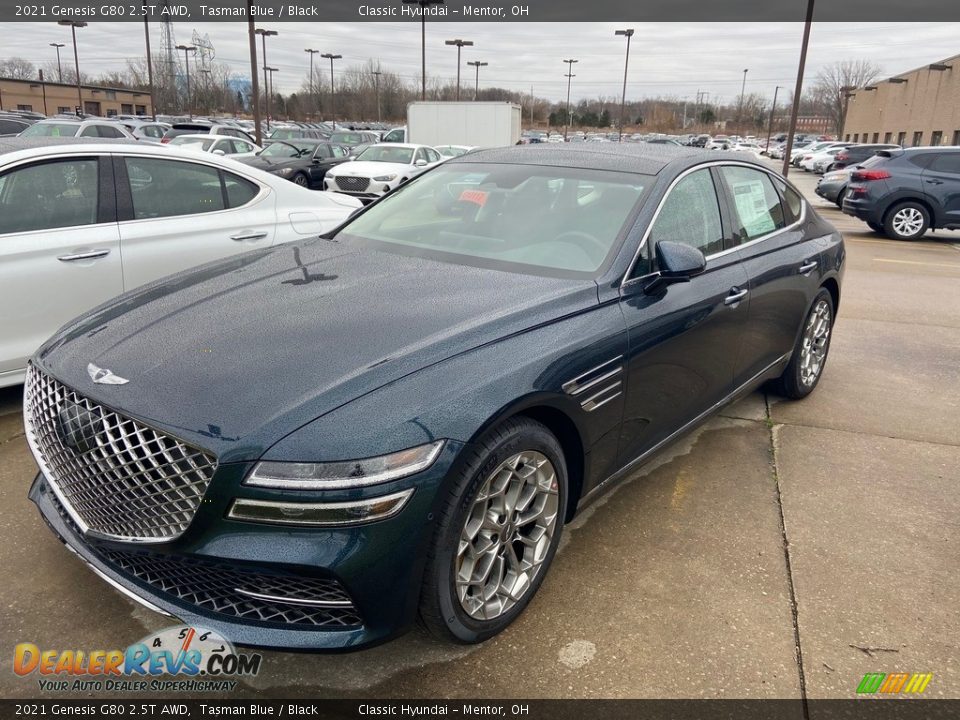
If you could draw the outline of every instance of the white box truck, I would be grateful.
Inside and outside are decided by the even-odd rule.
[[[514,145],[521,139],[521,109],[519,105],[506,102],[437,102],[423,101],[408,104],[406,142],[432,146],[445,145],[461,145],[486,148]]]

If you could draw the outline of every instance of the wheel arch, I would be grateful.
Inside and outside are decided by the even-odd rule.
[[[892,200],[886,205],[881,216],[881,224],[885,225],[889,215],[895,207],[904,202],[913,202],[924,207],[929,216],[930,222],[929,229],[936,229],[939,225],[939,212],[938,207],[933,204],[930,199],[922,196],[912,195],[903,195]]]
[[[828,277],[821,283],[821,287],[827,289],[831,296],[834,308],[834,323],[836,318],[840,301],[840,289],[838,281],[833,277]]]

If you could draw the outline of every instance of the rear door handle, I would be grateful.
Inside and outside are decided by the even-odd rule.
[[[818,263],[816,260],[808,260],[798,267],[798,272],[803,275],[808,275],[817,267]]]
[[[732,287],[728,295],[724,300],[724,304],[727,306],[737,306],[743,298],[749,293],[748,289],[741,289],[736,287]]]
[[[89,251],[69,254],[58,256],[58,260],[65,262],[77,261],[81,260],[101,258],[106,256],[110,253],[110,249],[96,249]]]
[[[262,231],[264,232],[258,232],[246,234],[241,234],[229,236],[231,240],[239,242],[246,241],[259,240],[267,237],[268,232]]]

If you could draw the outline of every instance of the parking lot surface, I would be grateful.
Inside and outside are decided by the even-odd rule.
[[[960,552],[960,492],[960,233],[938,232],[912,244],[886,240],[813,195],[814,177],[794,170],[790,178],[847,237],[848,265],[829,361],[817,392],[799,403],[756,392],[671,447],[566,528],[563,545],[542,588],[523,616],[503,634],[478,647],[439,644],[418,630],[376,649],[340,656],[265,652],[260,676],[242,682],[230,697],[517,697],[850,698],[865,672],[933,672],[926,696],[960,698]],[[173,623],[108,588],[55,539],[25,496],[36,469],[23,437],[19,387],[0,390],[0,562],[8,577],[0,586],[0,696],[40,697],[35,677],[19,678],[12,671],[13,645],[30,641],[45,649],[119,649]]]

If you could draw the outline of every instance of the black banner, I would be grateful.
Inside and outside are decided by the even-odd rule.
[[[318,22],[419,21],[425,16],[429,22],[468,22],[701,21],[722,22],[803,21],[808,0],[726,0],[709,2],[705,0],[491,0],[446,0],[442,3],[395,0],[26,0],[0,0],[0,22],[74,20],[92,22],[141,22],[146,18],[153,21],[188,21],[192,23],[255,20],[259,22]],[[960,21],[960,3],[955,0],[846,0],[835,2],[819,0],[815,7],[814,20],[824,22],[865,22]]]

